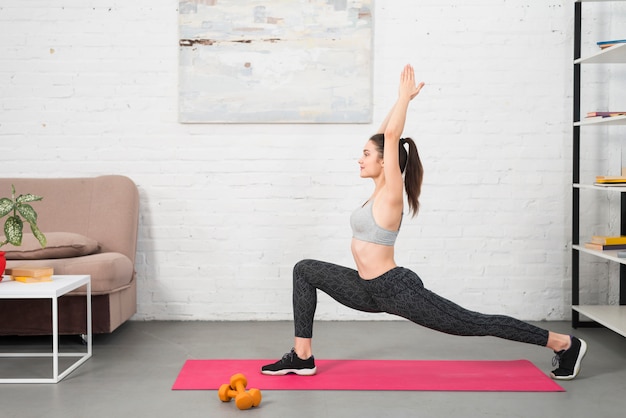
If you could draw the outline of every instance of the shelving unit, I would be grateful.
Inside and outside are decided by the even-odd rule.
[[[580,145],[581,129],[593,126],[605,126],[626,125],[626,116],[581,120],[581,65],[592,64],[626,64],[626,44],[619,44],[605,49],[588,57],[581,57],[582,31],[582,3],[591,2],[622,2],[626,0],[575,0],[574,57],[573,156],[573,194],[572,257],[572,324],[573,328],[593,326],[603,326],[621,335],[626,337],[626,259],[617,257],[617,251],[600,251],[588,249],[580,244],[580,189],[586,189],[593,190],[599,193],[620,193],[620,235],[626,235],[626,187],[605,187],[580,183]],[[619,264],[619,305],[580,305],[580,253],[587,254],[614,262]],[[581,314],[592,321],[580,321]]]

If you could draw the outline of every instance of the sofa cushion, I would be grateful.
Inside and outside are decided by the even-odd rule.
[[[9,244],[3,249],[6,253],[6,259],[21,260],[55,259],[77,257],[97,253],[99,250],[99,245],[95,240],[76,233],[62,232],[45,232],[47,243],[46,248],[42,248],[39,242],[32,233],[24,233],[21,246],[17,247]]]
[[[91,275],[92,295],[111,293],[123,289],[131,285],[134,275],[134,268],[133,264],[129,258],[123,254],[114,252],[98,253],[85,256],[62,259],[29,260],[28,265],[33,267],[42,266],[53,267],[55,275],[74,275],[87,274]],[[7,260],[7,268],[13,268],[24,264],[24,262],[19,260]],[[85,289],[81,288],[70,293],[74,294],[84,294]]]

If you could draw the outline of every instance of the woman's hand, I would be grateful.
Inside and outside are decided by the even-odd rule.
[[[418,95],[425,83],[421,82],[416,85],[415,80],[414,71],[413,67],[408,63],[404,68],[400,78],[399,97],[408,97],[409,100],[411,100]]]

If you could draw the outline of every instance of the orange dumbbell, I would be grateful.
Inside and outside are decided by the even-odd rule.
[[[230,384],[225,384],[221,385],[218,391],[219,399],[224,402],[230,402],[231,399],[235,398],[235,403],[238,409],[243,410],[258,406],[260,403],[262,398],[260,390],[253,388],[246,392],[247,380],[244,375],[239,373],[232,376],[230,380]]]

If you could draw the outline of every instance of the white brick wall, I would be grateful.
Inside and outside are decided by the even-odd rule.
[[[410,61],[427,86],[411,106],[405,134],[416,138],[426,170],[421,214],[415,219],[406,218],[397,246],[397,262],[415,270],[430,288],[470,308],[514,315],[527,320],[562,319],[569,315],[570,166],[571,70],[573,7],[570,1],[549,2],[490,0],[472,1],[377,1],[375,10],[374,123],[370,125],[184,125],[177,123],[177,0],[3,0],[0,4],[0,176],[88,176],[109,173],[127,174],[140,186],[141,220],[137,264],[139,287],[137,319],[277,320],[291,318],[291,266],[305,256],[350,265],[348,213],[369,195],[372,184],[359,178],[356,161],[362,146],[395,100],[398,73]],[[318,311],[319,319],[389,318],[352,312],[321,295]],[[589,38],[587,52],[594,46]]]

